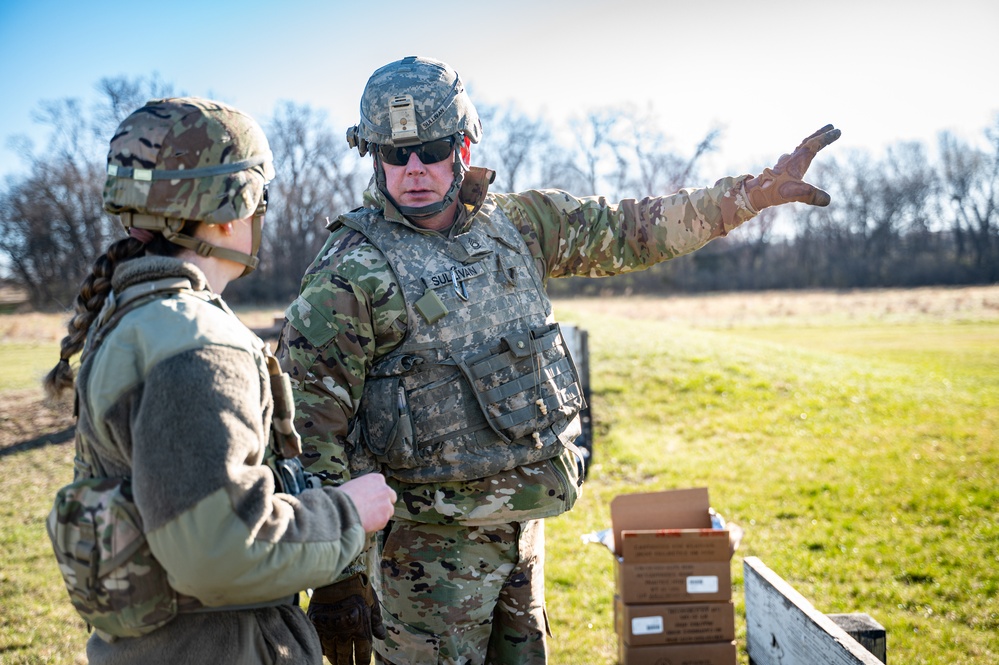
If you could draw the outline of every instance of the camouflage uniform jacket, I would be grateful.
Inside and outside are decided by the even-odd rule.
[[[374,364],[404,342],[411,316],[391,265],[363,234],[349,227],[334,224],[331,236],[305,274],[299,297],[288,307],[279,356],[295,387],[297,424],[303,440],[305,466],[334,483],[380,467],[373,454],[347,437],[359,410],[366,379]],[[600,197],[578,198],[558,190],[532,191],[513,194],[486,194],[493,172],[474,167],[465,179],[460,196],[459,217],[445,237],[452,238],[471,229],[486,211],[496,208],[508,218],[524,240],[542,278],[573,276],[606,276],[642,269],[697,249],[715,237],[721,236],[753,216],[741,193],[741,184],[751,176],[721,179],[711,188],[684,190],[674,195],[611,203]],[[491,523],[488,517],[501,515],[511,522],[554,515],[552,504],[539,505],[539,495],[526,490],[537,484],[540,471],[527,465],[484,478],[449,482],[393,483],[399,495],[396,517],[425,522],[480,524]],[[380,211],[385,223],[411,225],[372,183],[365,194],[364,208]],[[442,234],[416,229],[428,237]]]
[[[171,663],[191,661],[227,663],[322,662],[318,639],[302,610],[288,603],[262,609],[199,611],[200,606],[215,607],[265,603],[290,596],[301,589],[325,585],[362,550],[365,536],[355,507],[345,495],[329,488],[308,490],[295,497],[275,492],[272,472],[261,464],[268,447],[273,402],[262,342],[239,322],[222,301],[208,292],[203,274],[192,264],[165,257],[142,257],[119,264],[113,278],[114,292],[166,278],[185,279],[196,294],[175,293],[143,303],[126,312],[93,352],[85,354],[78,377],[79,435],[88,439],[96,469],[78,468],[77,474],[131,477],[134,497],[152,553],[168,573],[169,584],[180,594],[181,615],[146,636],[106,641],[94,633],[88,644],[89,663]]]

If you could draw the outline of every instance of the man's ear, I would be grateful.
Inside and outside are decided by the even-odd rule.
[[[464,135],[462,143],[459,149],[459,155],[463,165],[467,168],[470,166],[471,142],[470,138]]]

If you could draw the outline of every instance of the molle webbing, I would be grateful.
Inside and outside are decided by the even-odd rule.
[[[583,404],[578,378],[557,325],[546,323],[552,309],[534,260],[519,233],[499,209],[488,205],[477,215],[467,231],[451,238],[386,221],[377,211],[365,210],[340,217],[343,224],[364,234],[374,246],[383,252],[402,290],[407,306],[407,334],[401,346],[375,361],[369,373],[352,440],[360,439],[397,479],[412,483],[475,479],[558,455],[577,430],[571,426]]]

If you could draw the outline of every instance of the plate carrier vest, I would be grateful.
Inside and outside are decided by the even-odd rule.
[[[352,443],[362,442],[396,479],[411,483],[458,481],[487,477],[508,469],[556,457],[580,434],[578,414],[584,405],[579,377],[557,323],[547,323],[553,311],[540,273],[525,242],[506,214],[489,202],[475,216],[469,230],[451,238],[386,221],[379,210],[361,209],[343,215],[329,227],[333,230],[341,224],[359,232],[384,254],[404,295],[409,325],[402,345],[374,362],[365,381],[359,412],[349,437]]]

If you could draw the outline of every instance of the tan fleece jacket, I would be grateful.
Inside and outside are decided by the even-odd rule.
[[[86,355],[79,374],[80,434],[99,444],[98,461],[106,475],[131,475],[135,498],[152,551],[168,573],[172,587],[209,607],[260,603],[289,596],[303,588],[328,585],[361,549],[365,538],[356,509],[347,496],[332,488],[308,490],[296,497],[275,493],[272,472],[260,464],[267,448],[273,404],[261,342],[223,305],[176,293],[139,306],[125,314],[96,351]],[[184,613],[148,636],[106,642],[95,634],[88,643],[90,665],[109,663],[322,663],[321,648],[311,625],[300,608],[288,605],[255,610]],[[168,276],[186,277],[195,290],[205,290],[205,279],[195,266],[161,256],[130,260],[117,268],[113,287],[119,293],[129,286]]]

